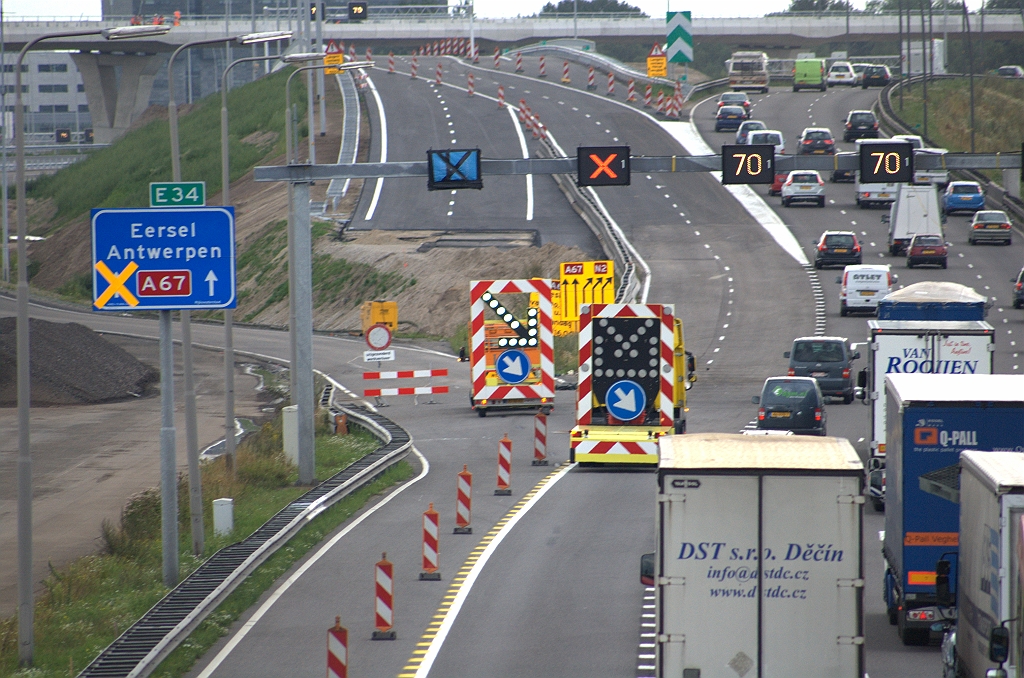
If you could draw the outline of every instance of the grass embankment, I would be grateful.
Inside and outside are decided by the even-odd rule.
[[[162,585],[159,490],[148,490],[130,499],[122,513],[120,525],[103,525],[104,553],[79,559],[59,571],[54,570],[45,582],[46,590],[35,602],[35,660],[33,669],[17,670],[17,619],[0,620],[0,676],[62,677],[75,674],[165,594],[168,590]],[[307,490],[296,486],[297,472],[282,454],[280,418],[243,442],[238,448],[238,473],[232,479],[221,458],[202,467],[206,542],[203,559],[250,534],[280,509]],[[162,665],[158,676],[181,676],[273,582],[295,562],[377,493],[412,475],[412,469],[403,462],[386,472],[381,478],[321,514],[249,577]],[[377,441],[364,432],[341,436],[329,435],[321,421],[316,442],[316,477],[327,478],[377,447]],[[189,529],[187,477],[179,482],[180,577],[185,577],[203,562],[192,555]],[[235,502],[235,528],[231,536],[212,535],[212,498],[233,497]]]
[[[975,119],[975,152],[1019,152],[1024,136],[1024,117],[1019,113],[1024,107],[1024,82],[990,76],[976,76],[974,83]],[[967,77],[930,82],[928,86],[928,136],[938,146],[954,152],[970,152],[970,100],[969,83]],[[923,134],[923,86],[915,85],[904,90],[902,110],[898,93],[894,93],[892,100],[894,112],[919,132]],[[983,172],[997,182],[1002,183],[1002,173],[996,169]]]

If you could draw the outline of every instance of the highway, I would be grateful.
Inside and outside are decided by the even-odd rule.
[[[444,643],[421,639],[428,627],[432,638],[454,576],[484,536],[532,487],[557,469],[530,466],[533,417],[522,415],[476,417],[467,406],[468,368],[423,342],[399,347],[396,365],[406,369],[448,366],[452,391],[431,405],[395,399],[383,413],[408,428],[430,471],[377,509],[319,557],[312,553],[302,576],[252,610],[259,619],[233,625],[231,633],[201,660],[192,675],[243,676],[288,672],[310,674],[324,671],[324,631],[338,614],[349,631],[352,676],[412,675],[426,654],[433,665],[430,675],[558,676],[647,675],[639,647],[644,592],[638,580],[639,554],[653,550],[653,473],[574,469],[551,477],[545,491],[506,533],[460,598],[458,616],[449,613]],[[750,401],[766,378],[786,371],[783,355],[795,337],[815,332],[815,307],[809,272],[788,254],[710,174],[634,174],[631,187],[599,189],[602,201],[653,270],[650,303],[673,303],[684,321],[688,348],[696,354],[699,380],[691,392],[690,431],[739,431],[756,412]],[[595,250],[596,242],[548,177],[535,177],[535,218],[528,221],[525,178],[486,179],[484,190],[429,194],[416,180],[387,180],[370,219],[366,219],[375,184],[367,181],[354,224],[358,228],[435,228],[538,228],[545,239]],[[671,128],[621,104],[626,90],[619,82],[613,98],[581,91],[587,70],[572,68],[572,88],[556,83],[562,63],[549,60],[547,81],[488,68],[475,68],[477,92],[493,95],[499,81],[510,103],[524,98],[568,154],[578,145],[629,144],[634,155],[684,154]],[[481,147],[489,157],[521,157],[522,149],[512,119],[489,100],[377,70],[371,73],[388,120],[388,160],[421,159],[426,148]],[[946,229],[953,246],[949,270],[896,269],[902,284],[931,279],[959,281],[997,299],[989,319],[998,329],[996,371],[1020,373],[1014,338],[1024,332],[1024,315],[1007,307],[1010,276],[1019,271],[1021,236],[1009,247],[966,245],[966,217],[951,217]],[[868,671],[873,678],[939,675],[937,648],[904,648],[884,617],[880,589],[882,568],[877,535],[884,517],[865,506],[865,618]],[[812,257],[811,241],[826,229],[856,229],[865,247],[865,261],[888,261],[881,211],[856,209],[852,185],[827,185],[827,208],[781,208],[776,197],[767,200]],[[769,95],[755,95],[755,117],[783,131],[790,148],[805,125],[838,127],[847,110],[869,106],[878,90],[794,94],[776,87]],[[355,391],[360,390],[362,340],[317,335],[314,340],[315,365]],[[373,564],[385,550],[395,565],[396,641],[373,641]],[[421,515],[430,501],[441,514],[441,582],[419,582]],[[33,306],[34,316],[77,321],[98,329],[156,335],[156,321],[95,314],[75,314]],[[856,403],[829,405],[829,434],[849,438],[863,455],[869,410]],[[474,473],[473,536],[452,536],[456,474],[466,463]],[[863,341],[865,318],[840,318],[833,271],[819,274],[826,294],[826,333]],[[566,459],[574,393],[559,391],[549,425],[549,455],[555,463]],[[287,334],[262,329],[235,328],[236,349],[278,356],[288,355]],[[513,440],[513,496],[493,497],[497,441],[506,431]],[[693,115],[698,130],[713,149],[733,136],[712,132],[711,104],[702,103]],[[192,328],[196,342],[220,346],[223,332],[218,326],[198,325]],[[469,67],[441,58],[451,83],[464,87]],[[366,98],[376,128],[370,159],[379,160],[379,118],[372,93]],[[432,75],[436,60],[420,59],[420,75]],[[13,314],[14,302],[0,298],[0,312]],[[536,60],[526,59],[528,73],[536,73]],[[530,155],[539,147],[527,139]]]

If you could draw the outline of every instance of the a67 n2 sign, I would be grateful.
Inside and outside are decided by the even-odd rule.
[[[774,180],[775,155],[775,145],[723,145],[721,154],[722,160],[722,184],[772,184]]]

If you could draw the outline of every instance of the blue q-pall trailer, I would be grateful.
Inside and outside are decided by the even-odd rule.
[[[926,281],[913,284],[889,294],[878,303],[878,320],[929,320],[958,321],[985,320],[989,300],[971,288],[956,283],[946,282]]]
[[[951,563],[950,581],[955,600],[959,539],[959,454],[965,450],[1002,451],[1024,451],[1024,375],[893,374],[886,376],[885,391],[887,418],[887,494],[883,553],[886,563],[884,594],[891,623],[895,623],[905,645],[927,642],[932,634],[931,625],[951,615],[947,609],[936,606],[936,562],[942,559]]]

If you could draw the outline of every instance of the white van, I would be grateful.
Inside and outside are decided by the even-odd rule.
[[[777,130],[756,130],[750,132],[747,137],[747,145],[774,145],[776,156],[784,154],[785,150],[785,144],[782,132]]]
[[[844,317],[853,312],[867,312],[873,315],[877,314],[878,302],[891,292],[894,284],[898,281],[898,277],[892,273],[888,264],[871,264],[869,265],[849,265],[845,267],[843,273],[835,279],[840,285],[840,314]]]
[[[889,225],[888,245],[891,256],[904,256],[914,235],[939,235],[944,241],[943,224],[946,218],[940,210],[937,190],[934,185],[912,185],[902,184],[888,215],[882,215],[881,221]]]

